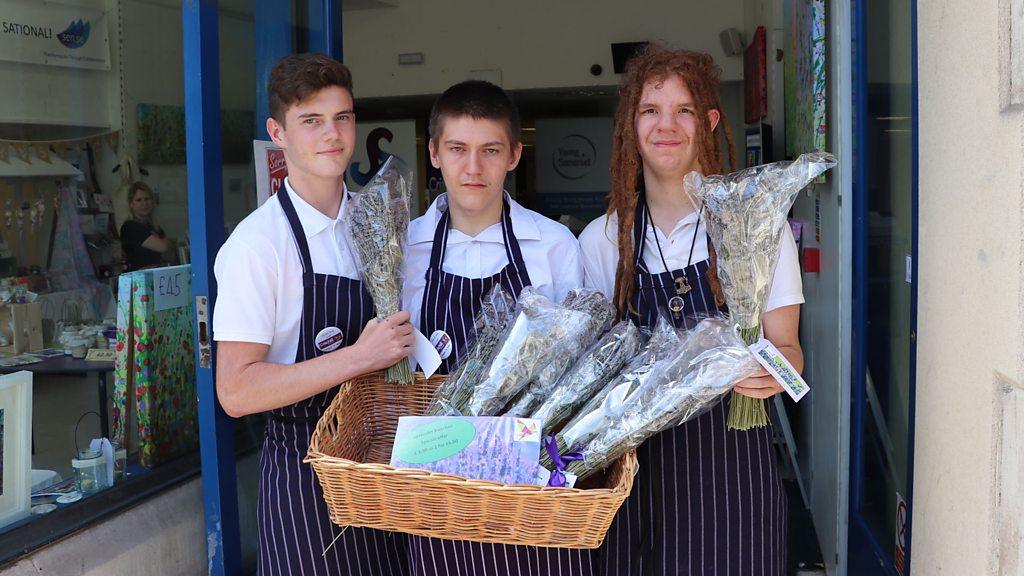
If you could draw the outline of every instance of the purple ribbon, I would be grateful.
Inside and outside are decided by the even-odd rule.
[[[564,487],[566,484],[566,478],[564,473],[567,463],[573,461],[580,461],[584,460],[584,455],[579,452],[568,452],[564,454],[559,454],[557,441],[554,435],[550,435],[545,438],[544,442],[545,448],[550,456],[555,466],[555,470],[551,474],[548,482],[548,486],[553,487]]]

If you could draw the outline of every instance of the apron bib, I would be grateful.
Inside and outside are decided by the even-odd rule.
[[[406,539],[403,534],[349,527],[327,553],[323,553],[341,530],[330,521],[320,485],[311,466],[303,462],[315,425],[338,391],[334,388],[292,405],[270,411],[266,426],[264,446],[261,455],[257,514],[258,536],[258,573],[262,576],[280,575],[353,576],[405,575],[407,571]],[[283,186],[277,195],[291,227],[303,265],[303,307],[295,364],[355,343],[365,324],[376,315],[372,299],[359,280],[314,272],[306,237],[287,191]]]
[[[638,448],[639,471],[633,491],[618,512],[599,554],[599,571],[607,576],[653,575],[658,576],[782,576],[785,572],[786,546],[786,498],[777,467],[768,426],[744,432],[727,430],[728,400],[723,400],[709,411],[695,419],[654,436]],[[634,223],[634,252],[637,288],[632,302],[635,312],[629,315],[638,326],[652,328],[660,313],[682,328],[688,316],[719,312],[706,275],[708,260],[679,269],[652,275],[642,257],[650,217],[642,194]],[[681,295],[680,284],[688,284],[690,289]]]

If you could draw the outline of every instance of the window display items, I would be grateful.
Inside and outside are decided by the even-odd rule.
[[[32,374],[26,371],[22,371],[0,377],[0,529],[29,515],[30,510],[31,461],[32,399]]]

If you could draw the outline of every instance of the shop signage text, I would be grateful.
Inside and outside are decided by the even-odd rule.
[[[0,19],[0,60],[4,60],[27,64],[106,70],[110,70],[110,47],[105,14],[99,11],[58,4],[9,0]]]

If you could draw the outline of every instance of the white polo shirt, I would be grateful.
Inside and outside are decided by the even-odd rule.
[[[564,225],[523,207],[507,195],[513,230],[519,244],[532,286],[542,294],[556,302],[564,298],[569,291],[583,286],[583,271],[578,240]],[[442,271],[468,278],[486,278],[498,273],[508,264],[502,232],[501,222],[487,228],[473,238],[454,229],[450,230]],[[438,221],[447,205],[447,194],[441,194],[424,214],[410,223],[409,236],[405,253],[404,280],[402,303],[404,310],[410,311],[413,325],[420,329],[420,317],[426,272],[429,266],[432,246]]]
[[[671,271],[686,268],[692,242],[693,252],[690,265],[709,258],[706,228],[695,211],[681,219],[667,237],[654,226],[648,225],[643,257],[648,270],[653,274],[664,273],[666,269],[658,250],[655,238],[660,243],[665,262]],[[580,235],[580,241],[585,272],[585,285],[609,295],[613,294],[618,253],[617,232],[617,215],[599,217],[590,223]],[[801,274],[798,262],[797,249],[791,228],[786,224],[780,243],[779,258],[767,304],[766,311],[804,302]],[[694,242],[695,225],[697,238]]]
[[[278,196],[274,195],[239,224],[217,254],[214,269],[218,287],[218,297],[214,305],[213,334],[215,340],[261,343],[271,346],[265,361],[284,364],[293,364],[299,338],[303,305],[302,264],[297,245]],[[286,177],[285,184],[306,237],[314,270],[318,273],[359,279],[358,269],[348,243],[346,226],[341,219],[345,205],[345,195],[337,218],[331,219],[310,205],[295,193]]]

